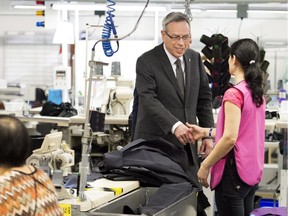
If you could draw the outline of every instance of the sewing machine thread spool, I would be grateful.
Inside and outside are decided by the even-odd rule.
[[[103,65],[101,64],[96,64],[96,67],[95,74],[92,75],[97,75],[100,76],[98,75],[102,76],[103,74]]]
[[[121,76],[120,62],[114,61],[113,63],[112,61],[111,70],[111,76]]]

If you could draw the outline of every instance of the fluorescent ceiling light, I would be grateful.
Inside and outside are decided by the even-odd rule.
[[[52,9],[57,10],[74,10],[78,11],[87,10],[91,11],[96,10],[104,10],[106,9],[106,5],[102,4],[82,4],[73,2],[71,3],[63,2],[65,3],[56,3],[58,2],[54,3],[53,2]]]
[[[52,9],[57,10],[85,11],[105,10],[107,9],[107,5],[105,4],[83,4],[75,2],[67,3],[56,3],[58,2],[54,3],[53,2]],[[138,4],[137,6],[123,5],[117,5],[117,3],[114,7],[116,11],[142,11],[145,5],[140,5]],[[162,6],[150,6],[146,8],[146,11],[166,11],[166,7]]]
[[[265,42],[265,45],[286,45],[286,43],[284,42]]]
[[[46,6],[44,5],[13,5],[13,8],[18,9],[29,9],[42,10],[46,9]]]
[[[186,9],[184,8],[180,9],[176,8],[178,9],[172,9],[174,8],[170,9],[174,12],[182,12]],[[203,10],[199,9],[191,9],[189,10],[193,13],[194,11],[195,13],[199,12],[203,12]]]
[[[115,10],[124,11],[142,11],[144,7],[144,5],[140,6],[142,5],[135,6],[125,5],[115,5]],[[145,11],[167,11],[167,8],[163,6],[150,6],[146,8]]]
[[[280,11],[270,10],[249,10],[246,12],[251,13],[266,13],[264,14],[269,13],[286,14],[288,13],[288,11],[282,11],[278,10]]]
[[[215,9],[211,10],[213,9],[208,9],[210,10],[206,10],[206,12],[217,12],[224,13],[228,12],[232,13],[233,11],[233,13],[237,12],[237,10],[233,10],[229,9],[230,10],[218,9],[213,10]]]

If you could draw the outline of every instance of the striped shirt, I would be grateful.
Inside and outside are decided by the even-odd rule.
[[[58,204],[57,195],[55,188],[52,182],[46,173],[40,169],[35,168],[33,172],[29,174],[19,171],[13,170],[6,172],[4,175],[0,176],[0,216],[13,216],[28,215],[35,216],[56,216],[63,215],[61,208]]]

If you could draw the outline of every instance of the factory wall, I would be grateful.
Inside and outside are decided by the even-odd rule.
[[[200,52],[204,45],[199,41],[203,34],[210,36],[216,33],[220,33],[228,37],[230,43],[240,38],[248,37],[258,41],[259,46],[266,50],[266,58],[270,63],[268,71],[272,89],[276,89],[278,80],[286,76],[287,72],[287,41],[288,35],[287,14],[256,13],[248,14],[248,17],[243,19],[237,18],[235,13],[229,13],[221,12],[217,13],[193,12],[192,29],[192,37],[193,41],[191,47]],[[103,53],[101,45],[97,44],[96,51],[95,60],[104,61],[110,63],[114,61],[121,61],[121,74],[135,80],[135,65],[137,57],[142,53],[150,49],[161,42],[160,34],[161,26],[161,21],[167,12],[147,12],[142,18],[136,31],[120,42],[119,52],[110,57],[106,57]],[[90,59],[91,46],[101,37],[102,28],[100,27],[90,30],[88,48],[85,39],[85,32],[87,25],[103,24],[105,17],[96,16],[91,13],[79,13],[79,16],[73,12],[69,12],[69,19],[74,25],[76,30],[75,55],[73,58],[75,66],[75,77],[78,83],[78,89],[82,89],[85,83],[81,81],[87,68],[86,62]],[[5,78],[5,73],[4,69],[5,43],[7,35],[26,35],[25,38],[35,38],[28,42],[32,44],[34,39],[37,40],[37,35],[45,35],[52,38],[55,30],[36,27],[35,24],[41,18],[30,15],[17,16],[9,15],[0,15],[0,78]],[[117,28],[119,37],[128,34],[133,28],[141,12],[119,12],[114,18]],[[56,59],[59,54],[58,49],[59,45],[53,45],[51,40],[50,46],[54,47]],[[109,75],[111,68],[111,64],[103,69],[105,74]],[[53,64],[57,64],[55,58],[51,64],[51,77],[52,73]],[[49,45],[47,39],[42,43]]]

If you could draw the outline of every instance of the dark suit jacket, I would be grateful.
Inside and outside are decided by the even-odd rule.
[[[205,127],[210,127],[214,126],[212,110],[212,98],[211,91],[209,87],[208,78],[201,60],[200,54],[194,50],[188,49],[184,55],[185,67],[185,97],[184,101],[181,99],[180,92],[174,72],[170,62],[166,54],[162,43],[151,50],[141,55],[138,59],[136,65],[136,88],[138,97],[137,120],[134,133],[134,139],[141,138],[147,140],[162,138],[184,149],[184,145],[179,142],[175,135],[171,133],[171,129],[176,122],[180,121],[185,124],[186,122],[194,124],[198,121],[200,126]],[[187,144],[185,147],[191,162],[198,170],[197,159],[197,154],[195,146]],[[195,175],[196,170],[193,171]]]

